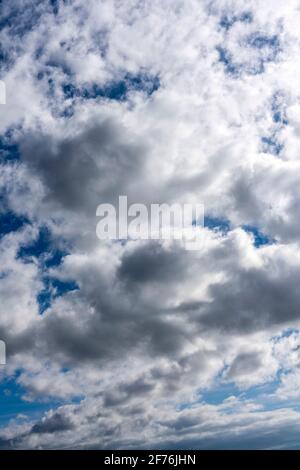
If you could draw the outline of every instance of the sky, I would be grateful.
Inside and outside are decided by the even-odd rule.
[[[0,104],[0,339],[6,343],[6,365],[0,365],[0,449],[300,449],[300,117],[299,0],[88,0],[1,0],[0,5],[0,78],[6,87],[6,104]],[[200,250],[188,251],[178,243],[159,240],[98,240],[96,209],[101,202],[116,205],[120,195],[126,195],[130,203],[202,203],[205,209],[205,225],[197,229],[205,242]]]

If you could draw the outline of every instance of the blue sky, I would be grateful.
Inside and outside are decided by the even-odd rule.
[[[0,447],[19,449],[44,448],[216,448],[299,448],[300,303],[299,158],[300,101],[297,80],[300,64],[298,55],[300,14],[296,0],[285,4],[278,0],[224,2],[220,0],[134,0],[129,4],[112,0],[84,2],[80,0],[62,1],[3,0],[0,27],[0,78],[6,86],[6,103],[0,111],[0,338],[7,343],[7,364],[0,369]],[[126,195],[130,204],[204,204],[204,227],[198,227],[202,247],[192,251],[173,241],[132,239],[118,242],[96,238],[97,208],[100,203],[116,205],[120,195]]]

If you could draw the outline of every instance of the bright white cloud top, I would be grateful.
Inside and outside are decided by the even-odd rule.
[[[1,366],[0,447],[9,448],[299,448],[300,431],[300,289],[300,116],[299,1],[148,0],[58,1],[4,0],[1,4],[0,39],[1,79],[6,85],[6,104],[0,108],[0,337],[7,345],[7,365]],[[96,207],[102,202],[115,204],[120,195],[127,195],[130,203],[204,202],[206,219],[204,250],[190,252],[175,244],[143,240],[120,243],[96,238]]]

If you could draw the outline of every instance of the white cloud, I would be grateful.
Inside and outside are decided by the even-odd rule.
[[[299,230],[298,226],[299,146],[298,37],[297,21],[299,14],[297,2],[236,2],[183,0],[125,1],[59,2],[58,14],[54,14],[48,2],[40,2],[36,15],[30,15],[21,1],[10,2],[17,10],[16,23],[5,25],[0,34],[4,57],[2,75],[7,87],[7,104],[0,118],[0,128],[3,135],[10,130],[21,151],[21,161],[1,163],[0,183],[4,201],[2,211],[9,209],[28,218],[31,224],[0,239],[1,264],[6,266],[0,281],[3,298],[0,308],[0,330],[6,338],[10,350],[6,376],[21,368],[18,383],[24,387],[27,401],[56,397],[64,402],[78,396],[86,396],[80,404],[65,404],[49,413],[36,423],[12,423],[3,430],[3,446],[9,446],[13,436],[16,447],[100,447],[167,446],[225,447],[294,445],[290,434],[286,442],[279,439],[282,429],[293,428],[300,416],[292,408],[270,411],[262,407],[263,388],[280,376],[278,390],[269,397],[281,401],[297,398],[298,333],[278,338],[284,329],[299,327]],[[205,229],[206,243],[203,252],[187,252],[174,245],[147,242],[101,243],[96,239],[96,208],[100,202],[115,202],[120,194],[127,194],[131,202],[204,202],[206,215],[230,220],[231,226],[227,233]],[[44,224],[68,251],[61,265],[48,269],[40,262],[27,263],[18,256],[19,248],[35,238]],[[80,289],[56,297],[43,315],[39,315],[37,299],[47,276],[64,281],[74,280]],[[201,394],[229,384],[245,393],[252,387],[262,387],[254,400],[227,396],[219,406],[200,402]],[[255,226],[274,243],[256,248],[252,237],[241,226]],[[280,114],[275,116],[274,101],[279,92]],[[120,86],[125,87],[126,99],[117,100]],[[256,440],[272,431],[274,440]],[[220,23],[227,16],[228,26]]]

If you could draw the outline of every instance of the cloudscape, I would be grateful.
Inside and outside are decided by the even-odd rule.
[[[297,449],[300,445],[300,91],[300,4],[298,0],[57,0],[2,0],[0,7],[0,300],[0,449]],[[190,227],[201,242],[191,250],[178,240],[141,236],[99,237],[99,204],[118,209],[120,197],[125,197],[129,207],[159,205],[204,205],[203,225],[193,220]]]

